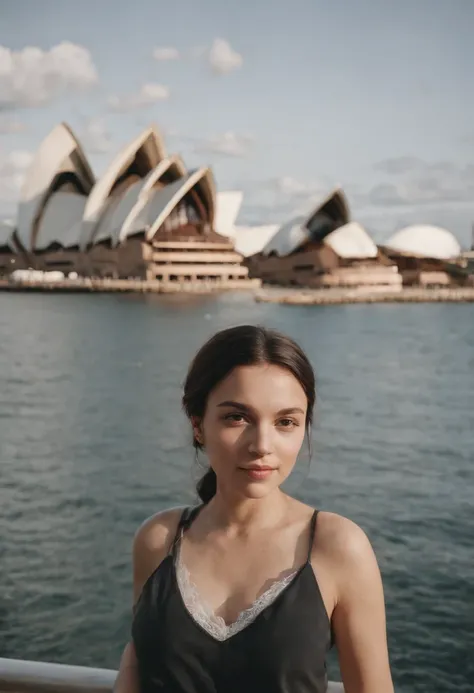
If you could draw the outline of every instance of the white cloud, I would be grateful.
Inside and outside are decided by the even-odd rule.
[[[253,138],[247,135],[239,135],[231,130],[227,132],[210,138],[198,147],[202,151],[206,151],[230,157],[244,157],[248,155],[254,142]]]
[[[273,181],[278,192],[291,197],[297,197],[306,196],[312,194],[314,188],[313,184],[307,182],[303,182],[290,176],[284,176]]]
[[[0,135],[5,134],[17,134],[26,132],[27,129],[25,124],[17,120],[13,119],[0,119]]]
[[[26,47],[19,51],[14,51],[0,45],[0,111],[20,107],[33,107],[47,103],[66,90],[88,88],[98,83],[98,74],[89,51],[82,46],[69,42],[63,42],[46,51],[36,47]]]
[[[402,156],[385,159],[375,164],[374,169],[385,174],[396,176],[420,170],[424,165],[423,161],[417,157],[411,156]]]
[[[91,154],[104,154],[109,152],[112,145],[111,136],[107,128],[104,118],[100,117],[96,117],[89,120],[81,133],[81,139],[87,152]]]
[[[173,47],[158,47],[153,50],[153,58],[158,61],[171,61],[180,59],[180,54],[177,48]]]
[[[307,216],[322,199],[328,195],[335,186],[333,181],[327,180],[321,180],[305,181],[288,175],[264,180],[244,180],[235,185],[244,191],[246,223],[255,224],[284,223],[298,216]]]
[[[286,199],[289,204],[297,205],[296,210],[306,210],[306,204],[310,206],[316,198],[320,199],[324,196],[328,195],[335,186],[328,181],[302,181],[290,176],[284,176],[270,181],[271,185],[278,195]]]
[[[377,184],[365,195],[356,196],[361,205],[380,207],[393,207],[435,205],[458,203],[466,203],[474,201],[474,165],[460,166],[448,161],[442,161],[431,163],[409,157],[402,157],[399,159],[387,160],[378,164],[378,168],[383,170],[391,176],[390,180]],[[396,181],[391,178],[396,176]]]
[[[15,202],[17,201],[24,178],[27,169],[32,162],[33,156],[30,152],[23,150],[15,150],[3,155],[0,152],[0,201],[4,203]]]
[[[170,93],[168,87],[159,84],[149,83],[142,86],[140,92],[122,95],[116,95],[109,97],[108,104],[111,110],[119,112],[123,112],[136,110],[148,107],[160,101],[169,99]]]
[[[228,41],[216,37],[208,53],[208,61],[214,73],[222,75],[229,73],[234,70],[240,68],[243,64],[243,59],[242,55],[235,51],[231,46]]]

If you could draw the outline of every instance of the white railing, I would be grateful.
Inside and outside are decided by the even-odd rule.
[[[117,672],[112,670],[69,665],[0,658],[0,693],[111,693]],[[329,683],[328,693],[343,693],[342,683]]]

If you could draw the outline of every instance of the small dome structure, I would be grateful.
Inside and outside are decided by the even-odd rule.
[[[449,260],[458,257],[462,251],[461,247],[455,236],[449,231],[440,227],[429,225],[412,225],[402,229],[391,236],[385,244],[386,248],[406,255],[443,260]]]

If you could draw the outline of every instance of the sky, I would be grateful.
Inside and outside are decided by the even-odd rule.
[[[337,184],[347,193],[352,215],[380,242],[402,226],[413,223],[431,223],[449,228],[465,247],[470,245],[474,220],[474,4],[471,0],[204,0],[0,0],[0,218],[15,218],[23,177],[42,139],[58,122],[67,121],[81,142],[96,175],[100,177],[121,147],[154,122],[163,134],[168,152],[180,154],[189,168],[211,165],[218,190],[239,189],[245,194],[238,220],[241,225],[283,223],[296,214],[305,213]]]

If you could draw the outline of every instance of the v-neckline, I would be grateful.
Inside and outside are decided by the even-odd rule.
[[[310,562],[307,561],[298,568],[289,582],[282,590],[275,599],[262,608],[255,618],[240,629],[231,634],[223,640],[217,638],[198,622],[194,616],[189,610],[182,593],[177,575],[176,554],[172,557],[172,565],[173,577],[181,606],[192,624],[214,642],[218,644],[229,642],[240,634],[251,628],[272,606],[280,601],[293,585],[294,586],[300,577],[309,566],[314,580],[316,581],[315,575]],[[252,608],[258,599],[257,599],[247,608]]]
[[[228,642],[247,630],[254,624],[275,604],[277,604],[296,583],[303,574],[305,570],[310,569],[313,581],[318,591],[320,590],[311,564],[309,548],[306,560],[295,573],[292,579],[281,591],[275,598],[262,608],[255,618],[241,628],[222,640],[217,638],[198,622],[188,608],[183,595],[181,591],[177,574],[177,562],[182,545],[183,536],[204,506],[204,503],[191,509],[184,522],[180,526],[170,553],[168,556],[171,560],[172,574],[179,600],[185,613],[194,626],[206,634],[206,636],[216,643],[223,643]],[[312,538],[314,535],[315,524],[318,511],[316,509],[313,513],[310,524],[310,548],[312,545]],[[258,601],[254,600],[250,608]]]

